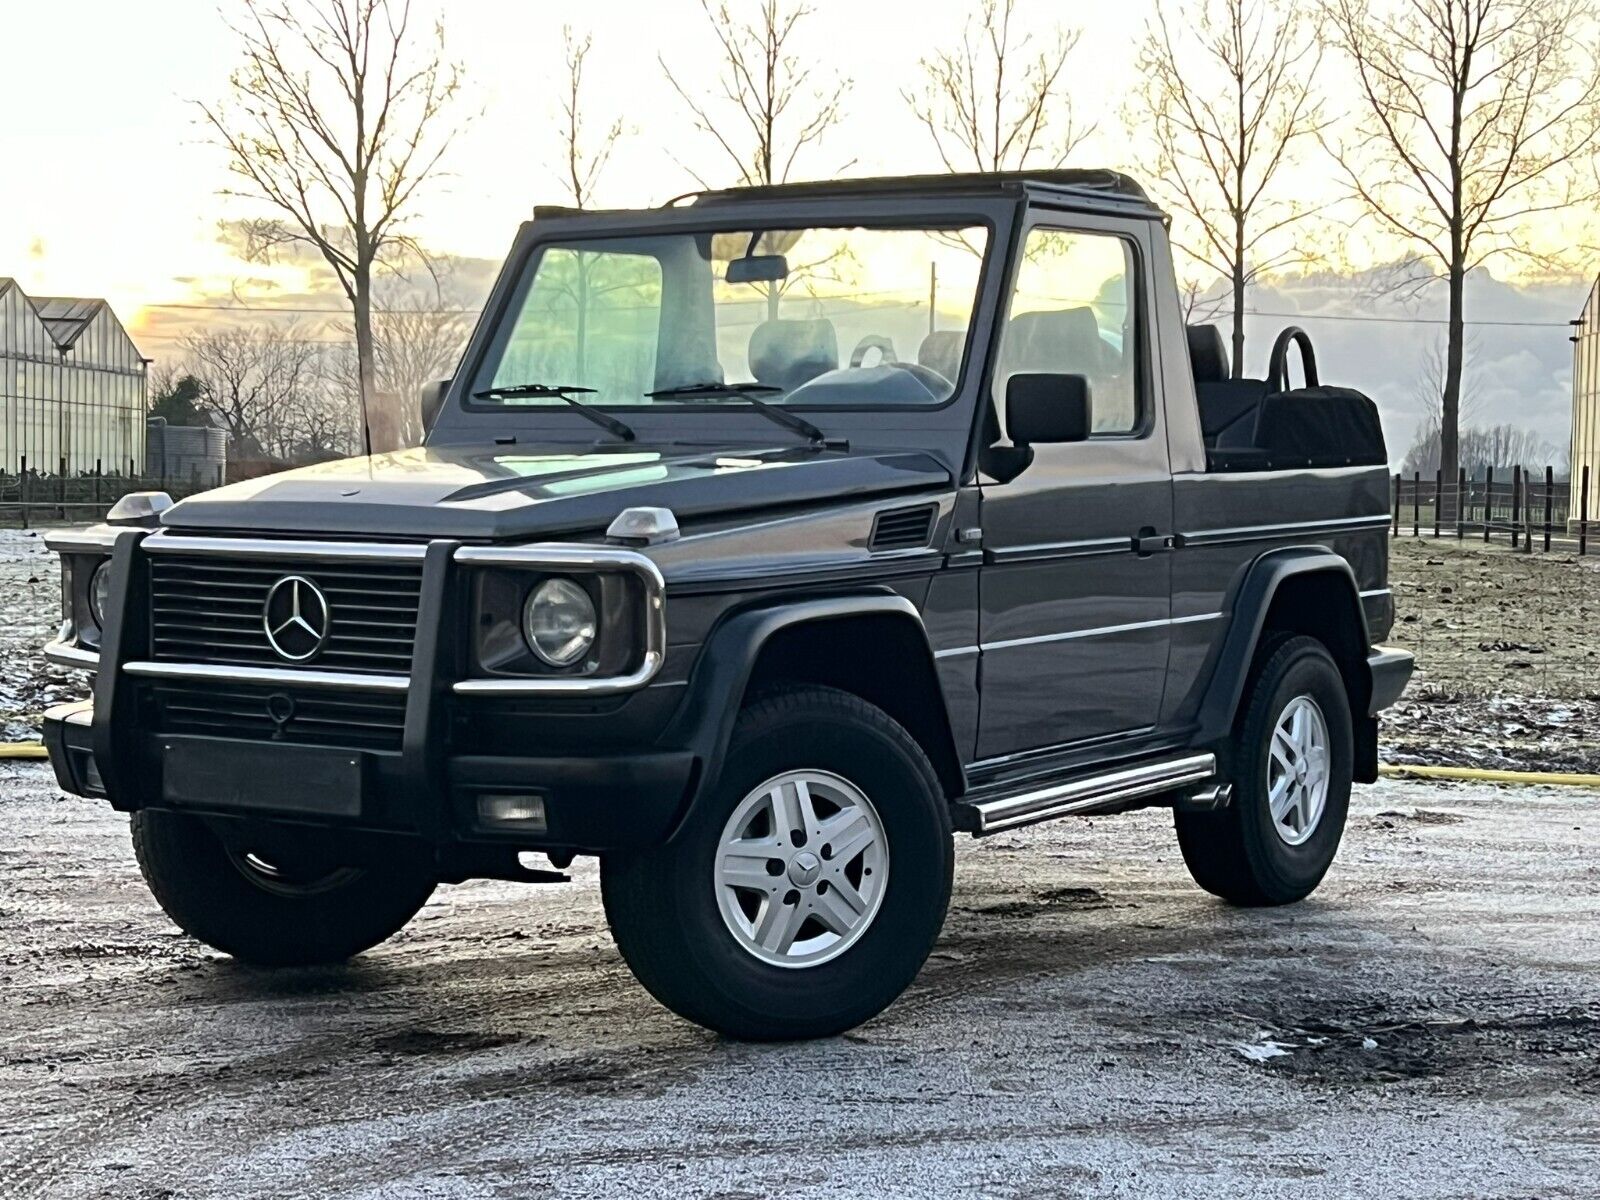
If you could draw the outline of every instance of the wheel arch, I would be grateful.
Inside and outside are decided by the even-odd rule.
[[[725,617],[710,634],[693,671],[684,703],[663,736],[663,742],[692,748],[704,766],[685,813],[715,785],[738,713],[749,695],[768,686],[786,683],[825,685],[856,694],[894,717],[923,748],[950,799],[964,794],[966,781],[926,631],[916,606],[904,596],[886,591],[796,599],[744,609]]]
[[[1365,782],[1376,776],[1376,722],[1368,716],[1371,682],[1367,661],[1370,636],[1355,574],[1345,558],[1323,547],[1294,547],[1267,552],[1253,562],[1240,583],[1214,671],[1200,707],[1199,742],[1225,748],[1238,716],[1258,647],[1277,634],[1304,634],[1321,640],[1338,666],[1349,698],[1356,739],[1356,778]]]

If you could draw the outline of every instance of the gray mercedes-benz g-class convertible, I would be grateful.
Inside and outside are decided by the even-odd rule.
[[[1318,886],[1340,841],[1352,782],[1376,777],[1376,717],[1405,687],[1411,656],[1379,644],[1388,631],[1386,453],[1373,404],[1359,393],[1321,385],[1303,332],[1280,336],[1263,379],[1234,378],[1216,329],[1184,326],[1162,214],[1128,178],[1099,170],[790,185],[710,193],[648,212],[541,210],[521,231],[453,380],[426,394],[427,445],[230,485],[169,506],[160,494],[126,498],[100,526],[50,536],[63,561],[64,627],[49,656],[94,672],[93,701],[52,710],[45,735],[61,787],[132,814],[133,847],[155,897],[183,930],[244,961],[288,965],[342,960],[392,936],[441,883],[480,877],[553,882],[576,854],[598,855],[605,910],[623,957],[652,994],[686,1018],[742,1038],[833,1034],[873,1016],[909,985],[939,934],[952,887],[952,829],[980,836],[1066,815],[1170,806],[1184,860],[1201,887],[1238,905],[1290,903]]]

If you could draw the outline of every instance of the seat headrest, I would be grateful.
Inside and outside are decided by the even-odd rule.
[[[1008,320],[1005,347],[1005,369],[1010,372],[1062,371],[1065,364],[1082,364],[1077,369],[1090,374],[1097,369],[1103,357],[1104,345],[1099,336],[1099,326],[1092,310],[1086,306],[1071,309],[1018,314]]]
[[[959,372],[967,332],[956,330],[941,330],[929,333],[920,344],[917,355],[917,363],[938,373],[953,384]]]
[[[748,356],[750,370],[757,382],[791,390],[839,366],[838,343],[833,323],[825,319],[811,320],[772,319],[759,324],[751,334]]]
[[[1198,383],[1222,382],[1230,377],[1229,358],[1222,332],[1217,326],[1209,324],[1185,326],[1194,380]]]

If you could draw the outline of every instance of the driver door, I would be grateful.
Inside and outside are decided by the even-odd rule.
[[[1091,433],[1086,441],[1034,446],[1032,461],[1010,480],[980,475],[984,560],[980,580],[981,690],[978,753],[983,760],[1134,736],[1154,728],[1161,709],[1169,648],[1172,485],[1160,404],[1154,392],[1148,265],[1151,260],[1143,223],[1037,213],[1023,243],[992,381],[992,401],[1004,441],[1006,381],[1015,373],[1081,374],[1089,383]]]

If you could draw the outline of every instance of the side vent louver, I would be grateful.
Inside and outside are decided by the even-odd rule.
[[[875,551],[924,547],[929,541],[937,515],[937,504],[925,504],[919,506],[881,511],[876,514],[868,548]]]

